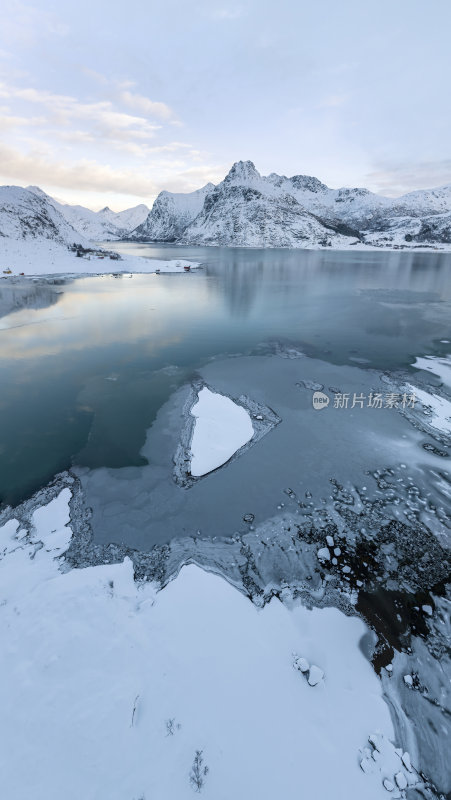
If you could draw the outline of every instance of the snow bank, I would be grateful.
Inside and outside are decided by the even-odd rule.
[[[162,272],[184,272],[184,266],[188,265],[192,268],[197,268],[199,264],[182,259],[170,261],[165,261],[137,256],[125,256],[120,260],[112,260],[108,257],[101,259],[95,256],[89,258],[78,258],[75,253],[70,251],[62,245],[48,240],[19,240],[4,238],[0,238],[0,277],[5,277],[3,270],[10,268],[14,276],[23,273],[28,276],[56,274],[85,275],[109,274],[122,272],[129,273],[153,273],[158,269]]]
[[[198,400],[191,410],[191,414],[196,418],[191,445],[191,474],[196,477],[202,476],[224,464],[231,458],[233,454],[243,446],[252,438],[254,431],[249,414],[243,407],[236,404],[228,397],[215,393],[205,387],[198,393]]]
[[[189,777],[196,751],[202,751],[203,765],[210,767],[201,793],[212,800],[272,799],[290,797],[380,800],[387,796],[383,779],[398,787],[394,774],[407,772],[400,760],[385,770],[383,761],[365,774],[359,763],[372,753],[361,753],[370,731],[379,731],[379,741],[389,742],[394,734],[389,712],[382,698],[380,683],[358,645],[367,628],[362,621],[331,608],[309,610],[299,605],[290,611],[276,598],[260,610],[223,579],[191,565],[164,589],[158,593],[152,585],[134,583],[132,561],[60,573],[58,566],[68,535],[68,493],[67,489],[33,517],[33,527],[26,531],[14,519],[0,528],[0,701],[2,711],[1,786],[5,797],[80,800],[134,800],[156,798],[183,800],[194,797]],[[296,650],[324,669],[325,679],[313,689],[292,663]]]

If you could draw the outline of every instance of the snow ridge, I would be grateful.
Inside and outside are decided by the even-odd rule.
[[[139,241],[175,241],[182,244],[257,247],[295,247],[299,248],[364,246],[393,247],[419,247],[451,244],[451,185],[436,189],[413,192],[396,199],[380,196],[364,188],[349,188],[331,189],[314,177],[303,175],[288,177],[274,173],[262,177],[251,161],[239,161],[234,164],[222,182],[215,186],[209,184],[195,192],[184,194],[160,192],[146,220],[129,235],[129,239]]]
[[[135,207],[118,212],[114,212],[107,207],[97,212],[91,210],[82,206],[65,204],[46,194],[43,190],[36,186],[30,186],[26,189],[51,204],[78,233],[92,241],[99,241],[116,240],[126,238],[128,234],[140,225],[147,217],[149,210],[146,205],[140,204]]]

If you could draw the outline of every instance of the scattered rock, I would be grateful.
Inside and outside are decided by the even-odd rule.
[[[384,788],[389,792],[392,792],[394,789],[395,788],[393,783],[389,780],[388,779],[384,779],[383,784]]]
[[[248,513],[243,516],[243,521],[249,524],[250,524],[254,521],[255,517],[256,516],[251,513]]]
[[[328,548],[327,547],[323,547],[318,550],[317,555],[318,559],[322,561],[326,561],[330,560],[330,552]]]

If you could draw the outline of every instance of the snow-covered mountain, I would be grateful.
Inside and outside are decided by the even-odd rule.
[[[273,173],[262,177],[250,160],[235,163],[223,181],[216,186],[209,184],[202,189],[189,194],[160,193],[146,220],[127,238],[142,241],[175,241],[185,244],[270,247],[308,247],[364,245],[399,247],[451,244],[451,186],[414,192],[395,199],[380,196],[362,188],[331,189],[314,177],[297,175],[290,178]]]
[[[117,213],[106,207],[97,213],[80,205],[71,205],[62,203],[48,195],[37,186],[28,186],[28,190],[40,197],[45,198],[58,210],[74,229],[91,241],[111,241],[124,238],[147,218],[150,209],[143,204]]]
[[[18,241],[23,240],[36,240],[43,241],[48,240],[59,245],[73,245],[74,243],[89,246],[88,240],[73,227],[44,193],[38,194],[30,190],[15,186],[1,186],[0,191],[0,243],[2,239]]]
[[[128,238],[134,240],[159,241],[175,241],[181,236],[186,228],[199,214],[203,207],[205,198],[215,187],[211,182],[202,188],[191,193],[173,193],[163,190],[156,199],[151,210],[145,220],[132,232]]]

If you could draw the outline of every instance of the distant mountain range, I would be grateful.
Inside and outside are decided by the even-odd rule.
[[[191,193],[160,192],[150,211],[144,204],[116,213],[108,208],[95,212],[80,206],[63,204],[36,187],[23,188],[11,186],[0,187],[0,236],[12,239],[48,239],[61,244],[80,244],[87,246],[91,241],[122,240],[144,242],[170,242],[193,245],[215,245],[249,247],[340,248],[373,246],[391,248],[436,247],[448,249],[451,244],[451,185],[431,190],[416,191],[395,199],[384,197],[360,188],[331,189],[314,177],[299,175],[289,178],[272,173],[265,177],[260,175],[251,161],[235,163],[223,181],[216,186],[210,183]]]
[[[119,212],[114,212],[107,207],[97,212],[91,210],[79,205],[63,204],[45,193],[38,187],[30,185],[27,189],[38,196],[45,199],[54,206],[74,229],[91,241],[104,241],[121,239],[125,237],[144,221],[149,213],[149,208],[144,204]]]
[[[331,189],[314,177],[299,175],[289,178],[273,173],[266,177],[261,176],[251,161],[235,163],[223,181],[216,186],[209,184],[196,192],[185,194],[160,193],[146,219],[128,238],[135,241],[170,241],[187,244],[257,247],[347,247],[355,244],[388,247],[404,247],[451,244],[451,186],[411,193],[396,199],[387,198],[360,188]]]

